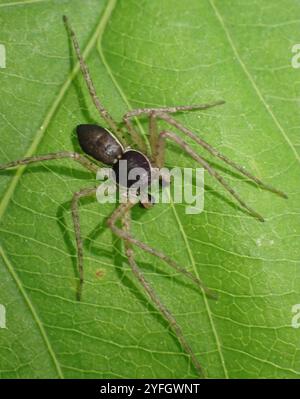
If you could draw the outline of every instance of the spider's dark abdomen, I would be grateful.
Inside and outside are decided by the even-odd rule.
[[[123,153],[121,158],[113,165],[113,169],[115,173],[116,177],[116,182],[121,185],[129,188],[135,183],[141,180],[146,181],[146,185],[149,185],[151,181],[151,167],[150,163],[148,159],[145,155],[138,151],[132,150],[128,150]],[[138,174],[135,178],[131,173],[131,177],[129,172],[133,173],[135,168],[139,168],[135,170]],[[123,161],[127,161],[127,171],[126,169],[126,165]]]
[[[87,124],[81,124],[83,125],[78,125],[76,129],[80,146],[85,153],[91,156],[95,159],[108,165],[113,165],[116,161],[123,153],[123,149],[121,145],[113,135],[109,131],[104,128],[97,125]]]

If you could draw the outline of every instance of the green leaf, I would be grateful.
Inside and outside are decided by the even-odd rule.
[[[0,126],[1,136],[0,163],[30,155],[78,148],[73,128],[80,123],[101,122],[88,94],[62,22],[62,14],[68,15],[83,49],[100,97],[118,122],[126,111],[137,107],[193,104],[224,99],[227,105],[206,111],[181,114],[176,117],[201,137],[264,180],[288,193],[290,199],[284,200],[241,179],[221,163],[205,155],[247,202],[266,218],[266,223],[259,223],[241,210],[214,179],[206,175],[205,211],[198,215],[186,215],[184,205],[159,204],[147,212],[139,208],[133,212],[133,229],[135,236],[169,255],[203,279],[206,285],[219,293],[218,302],[205,298],[184,277],[153,257],[136,249],[137,262],[162,300],[173,313],[209,377],[250,378],[300,378],[299,329],[292,328],[292,307],[300,301],[299,237],[299,135],[300,117],[299,108],[300,70],[291,67],[292,48],[299,40],[298,19],[300,4],[297,0],[251,1],[191,0],[187,2],[173,0],[79,1],[33,0],[7,3],[0,1],[0,43],[5,45],[7,57],[5,69],[0,69]],[[82,201],[81,219],[84,238],[85,282],[82,303],[76,301],[76,253],[70,209],[72,192],[94,184],[94,177],[69,161],[57,161],[1,172],[0,184],[1,249],[0,254],[0,303],[6,307],[6,329],[0,329],[0,377],[88,378],[115,377],[196,377],[195,370],[173,334],[132,275],[126,260],[121,242],[105,227],[105,220],[114,209],[114,205],[101,205],[92,201]],[[195,163],[174,145],[169,145],[167,165],[196,167]],[[140,129],[145,138],[147,130],[146,120],[141,120]],[[205,151],[192,144],[201,154]]]

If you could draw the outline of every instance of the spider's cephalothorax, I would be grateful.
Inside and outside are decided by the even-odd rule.
[[[149,186],[151,179],[151,165],[149,159],[141,152],[136,150],[128,149],[122,155],[118,161],[113,165],[113,169],[115,173],[116,179],[117,184],[129,188],[140,181],[144,181],[144,186]]]

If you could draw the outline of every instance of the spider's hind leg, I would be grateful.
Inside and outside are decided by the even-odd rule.
[[[74,152],[63,151],[61,152],[52,153],[41,155],[36,155],[29,157],[9,162],[4,164],[0,164],[0,171],[20,166],[22,166],[34,163],[41,163],[45,161],[55,160],[62,159],[70,159],[81,164],[84,167],[90,171],[96,173],[98,169],[97,165],[90,161],[82,155]]]
[[[80,47],[75,33],[71,27],[68,19],[64,14],[63,19],[69,35],[71,39],[80,65],[81,71],[87,86],[90,95],[94,103],[94,104],[100,115],[108,124],[111,129],[115,132],[118,130],[117,124],[109,113],[105,108],[97,95],[96,90],[83,56],[81,53]]]
[[[34,163],[41,163],[47,161],[62,159],[70,159],[80,164],[85,168],[92,172],[96,173],[99,168],[97,165],[90,161],[82,155],[74,152],[61,151],[63,152],[59,152],[42,155],[37,155],[13,161],[9,162],[5,164],[0,164],[0,171],[20,166],[23,166]],[[80,281],[77,294],[78,299],[80,300],[82,288],[83,280],[83,262],[82,243],[80,231],[80,225],[78,207],[78,203],[80,198],[92,195],[96,192],[96,188],[94,187],[92,188],[86,188],[75,193],[74,192],[72,203],[72,213],[75,231],[78,259],[78,265]]]
[[[79,283],[77,291],[77,298],[79,301],[81,300],[82,290],[84,280],[83,259],[83,244],[82,242],[81,231],[79,213],[79,200],[85,197],[89,197],[95,194],[97,189],[94,187],[90,188],[85,188],[79,191],[74,193],[73,196],[71,206],[74,229],[76,241],[77,251],[77,258],[79,277]]]

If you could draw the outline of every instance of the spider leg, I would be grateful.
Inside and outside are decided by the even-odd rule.
[[[158,117],[179,130],[184,133],[214,156],[217,157],[232,167],[263,188],[280,196],[284,198],[288,198],[286,194],[280,190],[277,189],[267,184],[262,181],[257,177],[248,172],[243,166],[239,165],[225,156],[205,141],[199,137],[180,123],[169,115],[161,113],[156,116]]]
[[[155,161],[157,156],[157,148],[158,132],[157,121],[155,113],[150,113],[149,116],[149,137],[151,152],[151,159],[155,165]]]
[[[152,134],[152,140],[154,147],[153,154],[156,150],[155,145],[157,142],[157,133],[155,136],[155,118],[159,118],[165,121],[172,126],[176,128],[188,136],[194,141],[208,151],[209,153],[218,158],[240,172],[242,174],[263,188],[280,196],[284,198],[288,198],[287,194],[282,191],[275,188],[265,183],[257,177],[253,175],[242,166],[236,163],[217,150],[204,140],[200,138],[195,134],[165,112],[160,111],[153,109],[149,109],[145,108],[143,109],[139,109],[134,116],[147,115],[150,117],[150,137]],[[219,101],[221,102],[215,103],[215,105],[219,105],[223,101]],[[131,117],[130,112],[127,115],[127,116]],[[135,110],[131,111],[131,112],[135,113]]]
[[[69,35],[72,41],[80,66],[82,73],[89,91],[91,97],[97,110],[113,131],[117,131],[118,129],[116,122],[113,119],[109,112],[105,109],[96,93],[95,87],[94,85],[87,66],[81,53],[78,41],[74,31],[72,29],[66,16],[63,16],[63,20],[66,26]]]
[[[150,144],[152,152],[155,145],[154,143],[155,135],[151,134],[151,130],[154,128],[151,125],[151,120],[154,121],[151,117],[152,114],[164,112],[165,113],[173,113],[185,111],[202,110],[216,106],[221,105],[225,103],[225,101],[216,101],[218,102],[186,106],[161,107],[157,108],[141,108],[132,110],[128,112],[123,116],[123,120],[128,130],[136,144],[137,144],[142,152],[146,153],[146,147],[144,142],[141,138],[139,134],[134,127],[131,120],[133,118],[145,114],[150,116],[150,122],[149,126],[150,136]]]
[[[263,222],[264,218],[258,213],[244,202],[241,198],[236,192],[216,170],[212,167],[199,155],[182,139],[174,133],[169,131],[164,131],[160,133],[157,146],[158,148],[158,156],[156,160],[158,165],[162,165],[164,161],[165,143],[166,139],[169,139],[173,141],[178,145],[205,169],[206,169],[211,176],[215,177],[218,181],[237,201],[240,205],[244,208],[254,217]]]
[[[123,120],[132,139],[134,143],[138,146],[139,150],[145,154],[147,154],[147,149],[146,144],[140,134],[135,128],[130,119],[126,117],[127,113],[123,116]]]
[[[216,293],[206,287],[202,281],[189,272],[168,256],[162,252],[158,251],[145,243],[136,239],[129,233],[121,229],[116,226],[116,221],[119,219],[135,205],[135,204],[129,202],[127,203],[120,204],[118,208],[113,212],[107,221],[109,228],[118,236],[124,240],[128,242],[157,257],[163,261],[169,266],[186,276],[188,278],[202,290],[209,297],[216,299],[217,297]]]
[[[138,266],[134,258],[134,253],[129,241],[123,238],[125,247],[125,252],[129,262],[129,264],[133,273],[152,301],[156,306],[159,311],[168,323],[170,327],[173,331],[185,352],[189,355],[194,366],[196,370],[200,377],[204,376],[203,370],[192,349],[188,343],[185,338],[182,330],[175,318],[168,308],[166,307],[158,296],[153,289]],[[126,233],[126,234],[130,234],[130,209],[128,209],[121,218],[123,229]]]
[[[97,189],[94,187],[92,188],[85,188],[79,191],[74,193],[73,196],[71,205],[72,215],[74,227],[76,241],[77,251],[77,257],[79,277],[79,283],[77,293],[77,298],[79,301],[81,300],[82,290],[84,280],[83,261],[83,246],[82,242],[81,233],[79,213],[79,202],[81,198],[88,197],[95,194]]]
[[[214,107],[220,105],[222,105],[226,102],[222,100],[211,103],[199,104],[194,105],[180,106],[159,107],[155,108],[140,108],[129,111],[124,115],[124,121],[134,117],[137,117],[144,114],[148,115],[152,113],[174,113],[186,111],[201,110],[202,110]]]
[[[56,152],[58,153],[53,153],[25,158],[0,165],[0,170],[3,170],[15,167],[29,164],[38,162],[42,162],[52,160],[62,159],[66,158],[71,159],[79,163],[84,167],[90,171],[95,172],[99,171],[97,165],[91,162],[80,154],[71,152]],[[89,196],[96,192],[96,188],[88,188],[74,193],[72,201],[72,214],[75,232],[77,248],[79,276],[80,280],[78,288],[77,295],[78,300],[80,300],[81,296],[83,280],[83,258],[82,243],[80,231],[80,226],[78,208],[78,202],[82,197]]]
[[[63,158],[71,159],[79,163],[84,167],[89,170],[96,173],[99,169],[97,165],[91,162],[81,154],[73,152],[69,152],[63,151],[64,152],[49,153],[49,154],[33,156],[13,161],[4,164],[0,164],[0,170],[3,170],[15,167],[29,164],[38,162],[42,162],[50,160],[65,159]]]

